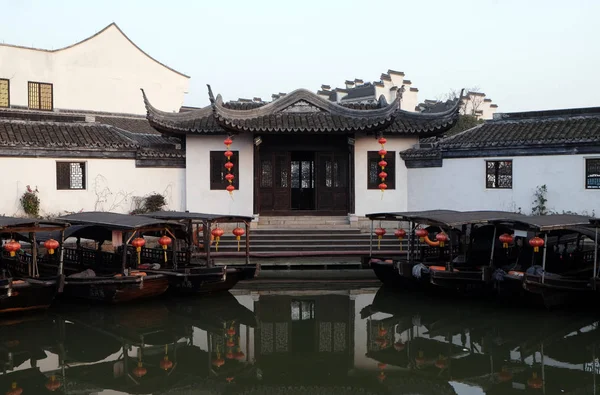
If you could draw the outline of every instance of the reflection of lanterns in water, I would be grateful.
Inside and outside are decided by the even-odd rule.
[[[543,380],[538,377],[536,372],[534,372],[533,371],[532,376],[527,382],[528,386],[533,389],[541,389],[543,385]]]
[[[227,330],[227,335],[231,337],[236,335],[236,331],[233,325],[234,325],[234,322],[232,322],[230,327]]]
[[[226,377],[227,384],[228,382],[229,384],[233,382],[235,378],[233,377]]]
[[[377,339],[376,337],[375,343],[381,348],[383,348],[387,346],[387,341],[382,337],[378,337]]]
[[[233,339],[231,338],[227,340],[226,345],[227,347],[231,347],[230,348],[235,346],[235,343]]]
[[[509,371],[508,370],[506,366],[505,365],[499,373],[498,371],[497,377],[500,382],[506,382],[511,380],[512,378],[513,377],[511,372]]]
[[[386,379],[386,375],[384,371],[380,371],[380,372],[377,377],[380,382],[382,382]]]
[[[140,378],[146,375],[147,374],[147,370],[143,365],[141,361],[139,361],[136,367],[135,369],[134,367],[133,373],[136,377]]]
[[[387,366],[385,363],[379,362],[381,363],[377,363],[379,364],[377,365],[380,370],[384,370]]]
[[[6,392],[6,395],[21,395],[23,391],[23,389],[19,387],[18,387],[16,382],[13,382],[10,390]]]
[[[438,359],[436,360],[435,365],[438,368],[443,370],[444,369],[447,367],[447,358],[444,356],[440,354]]]
[[[52,375],[50,379],[45,385],[45,386],[49,391],[53,392],[57,390],[61,387],[61,384],[59,380],[58,381],[54,375]]]
[[[165,354],[163,358],[160,362],[160,368],[166,371],[172,368],[173,366],[173,362],[169,360],[168,351],[168,345],[165,345]]]
[[[418,367],[423,366],[421,365],[425,364],[425,360],[424,356],[423,351],[419,351],[418,354],[419,355],[415,358],[415,362]]]
[[[225,362],[221,357],[221,355],[218,349],[217,350],[217,358],[212,361],[213,366],[219,368],[225,364]]]
[[[237,360],[242,360],[245,358],[245,354],[241,351],[240,341],[240,337],[238,334],[237,340],[238,338],[237,345],[237,350],[234,354],[234,358]]]
[[[405,348],[405,344],[403,342],[399,341],[394,344],[395,351],[403,351]]]
[[[384,337],[388,332],[386,328],[380,327],[378,332],[380,337]]]

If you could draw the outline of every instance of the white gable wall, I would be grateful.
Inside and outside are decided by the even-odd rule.
[[[114,23],[97,35],[85,41],[57,51],[48,51],[0,45],[0,78],[10,79],[10,106],[28,106],[28,81],[49,83],[53,83],[54,108],[138,114],[146,113],[140,90],[144,89],[155,106],[166,111],[178,111],[188,90],[189,78],[167,68],[151,58],[133,45],[121,32]]]
[[[581,214],[600,214],[600,190],[585,189],[585,158],[600,157],[600,155],[550,155],[548,156],[529,156],[490,158],[468,158],[444,159],[442,168],[421,168],[408,170],[408,210],[452,209],[457,210],[497,210],[516,211],[520,208],[525,215],[531,213],[536,187],[546,184],[547,188],[548,209],[555,212],[572,211]],[[513,189],[486,189],[486,160],[513,159]]]
[[[210,151],[225,151],[226,147],[223,143],[225,136],[201,136],[187,135],[186,140],[186,193],[187,211],[197,212],[253,216],[253,180],[254,176],[253,159],[254,152],[252,135],[246,134],[233,137],[233,143],[230,148],[234,152],[239,150],[239,190],[233,191],[233,200],[226,190],[210,190]]]
[[[369,213],[380,211],[405,211],[407,208],[407,201],[408,195],[407,184],[408,174],[407,169],[399,155],[400,152],[412,147],[417,141],[417,137],[395,137],[385,136],[387,140],[384,148],[388,151],[395,151],[396,167],[396,186],[395,190],[388,189],[383,194],[379,189],[375,190],[371,190],[367,189],[368,174],[367,173],[367,151],[379,151],[381,147],[374,136],[356,135],[355,141],[355,214],[359,216],[363,216]]]
[[[61,215],[66,212],[87,211],[109,211],[121,213],[128,213],[134,209],[133,198],[146,196],[155,193],[163,194],[167,202],[167,210],[182,210],[185,206],[185,168],[136,168],[134,159],[49,158],[0,158],[0,164],[3,169],[13,169],[13,171],[5,171],[3,175],[3,199],[0,199],[0,215],[24,215],[19,201],[28,185],[39,190],[40,215]],[[86,190],[57,190],[56,161],[73,162],[86,162]]]

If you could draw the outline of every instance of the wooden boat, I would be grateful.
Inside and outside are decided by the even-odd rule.
[[[174,234],[182,229],[180,224],[146,217],[104,212],[83,212],[60,217],[60,220],[74,225],[65,236],[77,238],[76,248],[65,248],[63,264],[60,271],[65,274],[64,297],[111,303],[129,302],[158,296],[166,292],[169,286],[168,276],[162,273],[151,273],[139,269],[135,250],[125,248],[136,236],[141,237],[145,234],[154,234],[161,233],[168,234],[175,238]],[[114,252],[102,250],[102,244],[108,240],[112,240]],[[42,266],[48,270],[54,270],[57,264],[48,258]],[[81,245],[81,239],[93,240],[96,248],[86,248]],[[52,237],[52,234],[48,234],[44,237]]]
[[[530,265],[522,270],[522,285],[524,290],[531,295],[539,297],[545,306],[549,308],[568,304],[573,301],[579,305],[593,304],[598,295],[595,291],[595,276],[597,265],[598,245],[597,236],[590,222],[592,218],[576,215],[550,215],[546,216],[529,216],[515,223],[515,227],[527,232],[529,244],[536,242],[538,251],[533,252]]]
[[[501,225],[502,221],[519,217],[519,214],[495,211],[470,211],[462,212],[447,210],[433,210],[431,211],[395,213],[376,213],[367,215],[373,222],[380,221],[408,222],[409,226],[408,232],[403,232],[409,237],[408,250],[405,257],[397,259],[381,259],[371,258],[370,262],[375,272],[384,284],[401,287],[434,285],[438,288],[466,291],[492,289],[491,275],[496,265],[502,264],[512,258],[496,246],[496,235],[508,230]],[[418,226],[426,226],[424,229]]]
[[[50,221],[27,218],[0,217],[0,239],[6,240],[0,259],[0,313],[6,313],[45,309],[50,306],[58,291],[61,284],[60,272],[56,270],[48,276],[40,277],[38,262],[38,246],[36,240],[36,234],[41,231],[53,230],[60,233],[64,232],[66,224]],[[15,239],[24,241],[21,232],[26,233],[31,240],[30,251],[24,251]],[[55,248],[60,248],[60,243],[54,241]]]
[[[181,293],[209,293],[226,291],[232,288],[240,281],[249,280],[255,277],[259,265],[250,265],[250,224],[252,217],[187,212],[165,211],[144,214],[144,216],[168,221],[176,221],[186,227],[185,245],[183,250],[178,251],[179,259],[173,261],[159,272],[164,273],[166,270],[171,273],[169,277],[171,290]],[[238,235],[244,238],[244,249],[243,256],[246,264],[240,265],[229,264],[219,265],[212,253],[212,236],[222,223],[230,223],[243,224],[244,228],[237,227]],[[196,272],[201,273],[222,273],[222,281],[207,280],[200,275],[193,279],[189,275]],[[161,250],[142,248],[142,256],[154,256],[154,262],[157,254],[161,254]],[[193,250],[199,250],[196,255]],[[153,272],[151,268],[148,272]]]

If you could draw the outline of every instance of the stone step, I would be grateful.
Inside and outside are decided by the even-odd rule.
[[[311,245],[303,244],[265,244],[267,245],[253,246],[250,247],[250,251],[254,252],[259,251],[274,251],[278,250],[301,251],[312,251],[335,250],[342,250],[346,251],[355,250],[368,250],[370,246],[361,244],[342,244],[333,246],[329,244],[309,244]],[[219,243],[219,252],[230,251],[237,251],[237,246],[230,245],[228,246],[223,246]],[[383,246],[379,249],[374,245],[373,250],[399,251],[399,246]],[[244,246],[240,246],[240,251],[244,250]],[[211,251],[215,251],[214,245]]]
[[[315,225],[323,225],[336,226],[340,225],[349,226],[351,223],[347,220],[293,220],[277,219],[271,220],[259,221],[259,228],[265,226],[282,226],[280,227],[296,226],[309,227]]]
[[[287,219],[291,221],[298,220],[310,220],[314,219],[333,220],[339,220],[341,219],[348,220],[348,216],[327,216],[309,215],[287,216],[271,216],[259,215],[259,221],[265,220],[282,219]]]

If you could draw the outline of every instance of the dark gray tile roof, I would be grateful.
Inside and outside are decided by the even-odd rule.
[[[95,116],[95,122],[113,126],[114,126],[120,129],[128,131],[133,133],[152,134],[160,135],[158,134],[160,133],[153,128],[145,117],[128,117],[120,116],[122,117],[106,116]]]
[[[375,98],[375,86],[369,82],[365,84],[354,88],[347,88],[348,94],[340,100],[345,101],[356,99],[363,98]]]
[[[157,129],[167,134],[197,133],[202,134],[236,132],[286,133],[293,132],[343,133],[357,131],[377,131],[382,130],[387,133],[430,135],[442,133],[454,125],[458,117],[458,105],[444,113],[434,114],[423,114],[404,111],[399,109],[399,97],[390,105],[381,100],[376,107],[366,106],[359,108],[337,104],[306,90],[298,90],[267,104],[246,109],[224,104],[220,96],[212,100],[212,106],[183,113],[168,113],[155,109],[144,95],[149,121]]]
[[[447,151],[478,151],[482,149],[531,149],[543,147],[591,146],[600,144],[600,107],[593,108],[502,114],[497,114],[494,120],[491,120],[470,129],[442,139],[435,143],[435,148],[415,148],[403,151],[401,155],[406,159],[421,158],[425,155],[434,155],[429,152],[433,149],[443,153]]]

